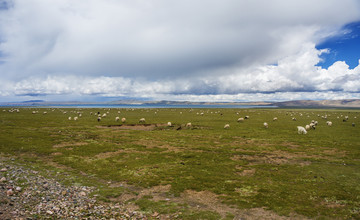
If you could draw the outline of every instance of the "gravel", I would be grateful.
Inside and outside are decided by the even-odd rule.
[[[80,186],[64,186],[54,179],[41,176],[37,171],[26,168],[18,164],[14,163],[14,159],[0,158],[0,219],[147,219],[147,217],[141,212],[127,210],[122,204],[116,203],[101,203],[96,200],[96,196],[89,196],[95,189],[94,187]]]

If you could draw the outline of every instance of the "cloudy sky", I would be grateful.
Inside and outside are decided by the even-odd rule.
[[[329,99],[360,98],[360,0],[184,0],[180,1],[164,0],[50,0],[0,0],[0,102],[40,99],[51,101],[96,101],[135,98],[150,100],[229,101],[277,101],[299,99]]]

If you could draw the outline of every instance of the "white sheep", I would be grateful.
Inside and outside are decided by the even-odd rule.
[[[297,126],[298,132],[298,134],[307,134],[307,132],[305,128],[301,126]]]
[[[78,117],[74,117],[74,121],[77,121],[78,119]]]
[[[296,121],[296,118],[294,117],[291,119],[294,121]]]
[[[72,120],[72,117],[68,117],[68,120]]]
[[[123,117],[121,120],[123,124],[124,123],[126,122],[126,118]]]
[[[139,121],[139,123],[145,123],[145,118],[140,118]]]
[[[268,124],[269,123],[265,122],[263,124],[265,128],[268,128]]]
[[[326,123],[328,126],[332,126],[332,122],[331,121],[327,121]]]
[[[310,130],[310,125],[306,125],[305,128],[307,131]]]
[[[118,117],[116,117],[115,120],[117,122],[121,119]]]
[[[98,123],[99,122],[101,121],[101,117],[99,116],[97,119]]]
[[[244,118],[238,118],[237,122],[243,122],[244,120]]]
[[[310,128],[315,129],[316,128],[315,124],[311,122],[310,125],[309,123]]]
[[[250,117],[249,116],[245,116],[245,119],[249,119]]]
[[[277,121],[278,119],[279,118],[275,117],[274,116],[273,121]]]
[[[105,112],[102,116],[103,118],[107,116],[107,114]]]
[[[171,127],[172,125],[171,121],[170,123],[169,121],[167,124],[168,127]]]
[[[189,127],[187,128],[192,127],[191,121],[190,123],[189,121],[186,125],[186,127]]]
[[[230,125],[229,124],[225,124],[224,129],[229,129],[230,127]]]

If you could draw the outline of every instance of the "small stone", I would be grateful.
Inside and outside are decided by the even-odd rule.
[[[20,187],[16,187],[15,190],[19,192],[23,189]]]
[[[4,178],[3,176],[0,180],[0,182],[5,182],[6,180],[5,176]]]
[[[86,192],[83,191],[78,194],[81,196],[86,196]]]
[[[153,217],[157,217],[159,214],[160,213],[154,212],[152,216]]]
[[[54,214],[53,213],[52,211],[48,210],[45,212],[50,215]]]
[[[0,171],[1,172],[5,172],[9,170],[6,168],[2,168]]]
[[[14,193],[12,189],[8,189],[10,190],[7,190],[6,194],[8,195],[6,196],[12,196]]]

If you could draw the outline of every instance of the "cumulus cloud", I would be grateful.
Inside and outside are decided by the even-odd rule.
[[[4,82],[8,86],[0,88],[0,95],[5,96],[11,94],[19,96],[34,95],[127,96],[147,96],[168,98],[199,96],[213,97],[220,95],[236,98],[238,94],[276,94],[287,92],[332,91],[359,92],[359,66],[352,70],[343,62],[337,62],[326,70],[316,66],[320,61],[319,56],[328,50],[316,50],[315,45],[330,36],[338,34],[343,25],[360,19],[360,3],[356,0],[321,0],[317,1],[305,0],[298,1],[262,0],[245,1],[231,0],[169,1],[163,0],[149,1],[81,0],[77,1],[67,0],[6,0],[6,6],[0,7],[0,71]]]

